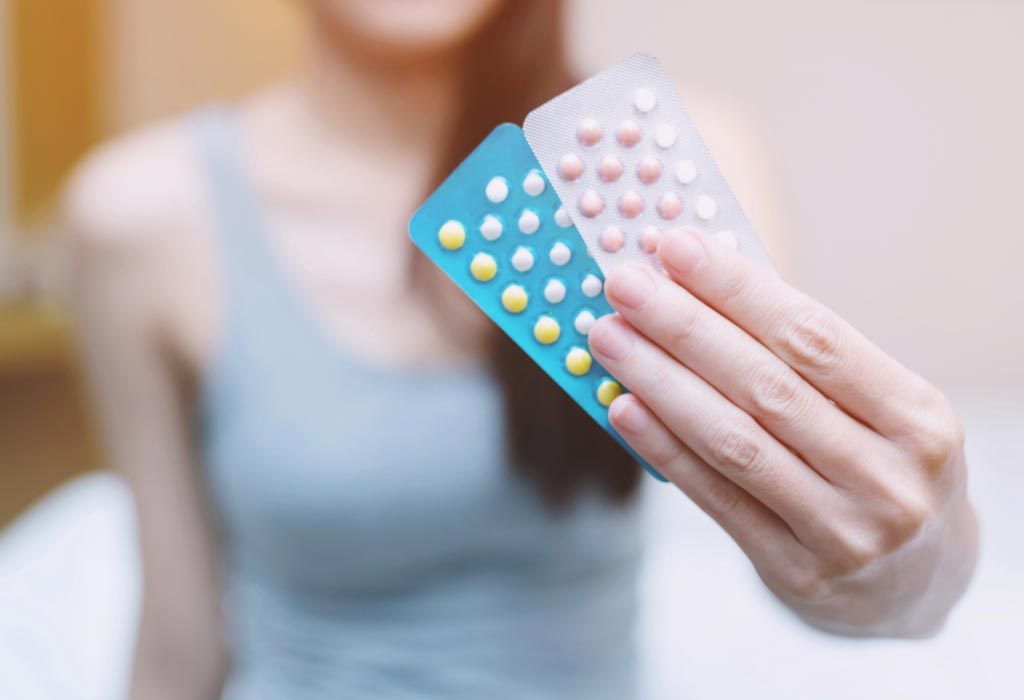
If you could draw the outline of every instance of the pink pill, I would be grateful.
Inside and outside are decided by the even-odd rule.
[[[584,164],[580,157],[575,154],[570,153],[563,156],[558,165],[558,172],[562,179],[569,181],[573,181],[577,179],[582,175],[584,168]]]
[[[619,143],[625,147],[630,148],[636,145],[641,140],[642,134],[640,126],[635,122],[631,120],[625,120],[619,127],[616,136]]]
[[[602,136],[602,128],[597,120],[590,118],[586,118],[581,121],[577,130],[577,136],[579,141],[586,146],[593,146],[601,140]]]
[[[644,252],[652,254],[656,252],[661,233],[657,227],[651,226],[645,226],[642,231],[639,238],[639,246]]]
[[[668,192],[663,194],[658,203],[657,208],[659,215],[664,219],[669,220],[673,220],[681,213],[683,206],[681,199],[674,192]]]
[[[653,157],[646,157],[638,163],[636,172],[639,180],[646,184],[651,184],[655,182],[660,178],[662,171],[662,166],[659,160]]]
[[[644,207],[644,201],[642,197],[634,191],[631,190],[624,193],[620,198],[618,202],[618,208],[622,215],[628,218],[634,218],[640,214]]]
[[[614,182],[621,176],[623,169],[622,163],[616,156],[609,154],[604,157],[598,166],[598,173],[602,180],[609,182]]]
[[[600,244],[603,250],[607,252],[612,253],[619,251],[623,246],[625,242],[625,235],[619,227],[613,225],[607,227],[602,233],[600,237]]]
[[[604,203],[599,194],[593,190],[588,190],[581,195],[578,204],[579,211],[588,218],[592,218],[598,215],[603,211]]]

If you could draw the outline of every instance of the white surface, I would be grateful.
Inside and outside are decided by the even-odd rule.
[[[983,543],[978,572],[968,592],[938,637],[927,641],[857,640],[830,637],[806,627],[771,599],[736,546],[700,511],[671,488],[651,484],[647,492],[653,537],[643,578],[645,607],[640,626],[651,696],[657,700],[739,698],[784,698],[788,700],[965,700],[1019,700],[1024,694],[1018,672],[1024,628],[1024,550],[1019,542],[1024,525],[1019,503],[1024,487],[1024,400],[958,404],[967,427],[971,493],[981,517]]]
[[[796,700],[1016,699],[1022,696],[1017,670],[1024,619],[1024,554],[1018,540],[1024,524],[1017,502],[1024,486],[1023,400],[960,404],[968,430],[972,491],[982,517],[984,545],[978,574],[968,594],[938,638],[922,642],[848,640],[832,638],[805,628],[769,597],[738,550],[706,517],[671,487],[649,483],[645,493],[652,534],[642,578],[643,608],[639,628],[649,694],[653,700],[756,698]],[[0,697],[27,700],[108,700],[123,696],[139,597],[131,504],[124,486],[113,476],[101,474],[81,478],[57,491],[0,536]]]

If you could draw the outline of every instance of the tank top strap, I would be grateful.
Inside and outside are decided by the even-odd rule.
[[[218,258],[225,285],[227,312],[229,316],[252,313],[264,319],[279,312],[288,314],[286,295],[282,288],[281,271],[270,247],[270,241],[258,198],[249,186],[242,167],[240,131],[234,110],[226,106],[219,105],[201,109],[193,117],[192,129],[201,171],[213,216]]]

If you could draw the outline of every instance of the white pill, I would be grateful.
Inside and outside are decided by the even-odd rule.
[[[717,212],[717,204],[713,198],[708,195],[704,194],[698,197],[696,205],[696,211],[699,218],[706,221],[712,220]]]
[[[563,282],[557,279],[550,279],[547,283],[544,289],[544,296],[547,301],[552,304],[557,304],[564,300],[566,293],[566,288]]]
[[[495,176],[487,184],[485,192],[487,199],[494,203],[501,203],[507,198],[509,191],[508,184],[504,177]]]
[[[654,92],[647,88],[638,88],[634,95],[634,103],[637,110],[642,113],[646,114],[652,111],[655,107],[657,103],[657,98]]]
[[[602,281],[596,276],[592,274],[588,274],[581,283],[581,290],[585,296],[593,298],[598,296],[601,292],[603,287]]]
[[[536,170],[532,170],[524,179],[522,185],[524,191],[531,196],[539,196],[545,189],[545,182],[543,178]]]
[[[730,231],[720,231],[715,234],[715,238],[724,245],[737,251],[739,247],[739,241],[736,235]]]
[[[559,207],[554,214],[554,219],[557,225],[562,228],[567,228],[573,225],[571,218],[563,207]]]
[[[558,266],[563,266],[570,261],[572,254],[570,249],[564,242],[556,242],[551,248],[549,254],[549,258],[552,263]]]
[[[596,320],[592,312],[583,309],[576,317],[574,321],[574,327],[581,335],[587,335],[591,329]]]
[[[518,225],[521,232],[525,234],[533,234],[539,229],[540,223],[539,216],[533,211],[528,209],[523,211],[518,220]]]
[[[534,261],[534,256],[530,249],[520,245],[515,251],[511,259],[511,263],[514,269],[520,272],[527,272],[533,267]]]
[[[479,228],[481,234],[487,241],[493,241],[499,238],[504,230],[500,219],[493,215],[488,214],[484,219]]]
[[[655,141],[658,147],[665,149],[669,149],[676,143],[677,135],[675,128],[670,124],[662,124],[655,130]]]
[[[675,175],[677,180],[682,184],[687,185],[692,183],[697,178],[697,170],[696,165],[693,160],[688,159],[684,159],[677,164]]]

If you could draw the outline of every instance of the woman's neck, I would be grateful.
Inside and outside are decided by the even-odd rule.
[[[432,153],[445,139],[457,102],[456,52],[397,60],[383,56],[381,50],[361,46],[334,32],[327,21],[317,21],[309,29],[311,35],[300,76],[300,88],[318,120],[339,138],[357,140],[359,144],[381,153],[400,152],[406,155]]]

